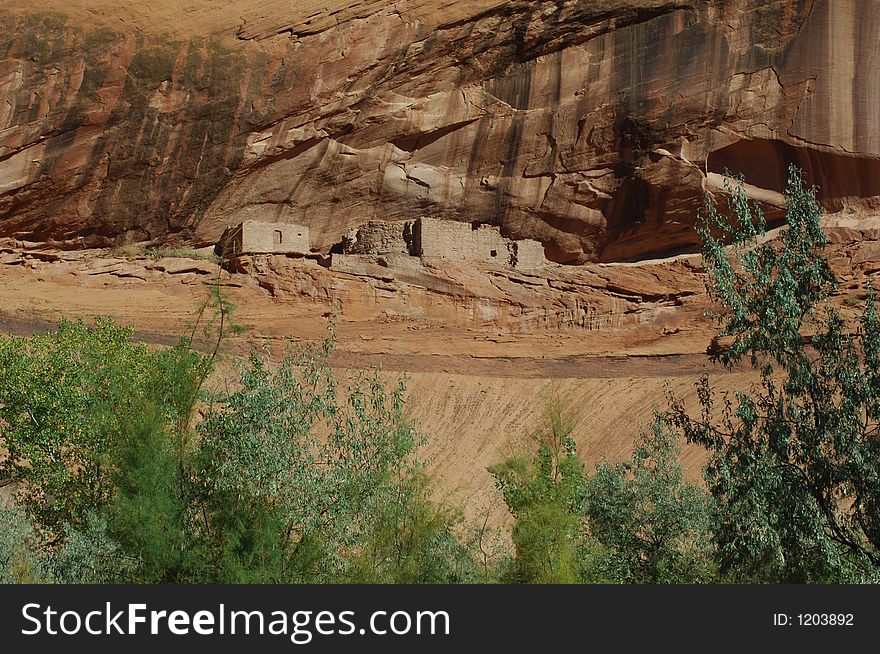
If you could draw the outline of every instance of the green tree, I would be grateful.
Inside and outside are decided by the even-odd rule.
[[[590,543],[584,542],[583,522],[580,511],[584,479],[583,464],[576,454],[576,445],[571,436],[575,425],[574,420],[553,401],[547,404],[546,426],[533,435],[539,446],[534,456],[516,456],[489,469],[515,522],[512,535],[515,548],[515,557],[507,580],[516,583],[576,583],[585,579],[589,566],[584,564],[583,551],[590,551]]]
[[[111,448],[113,495],[103,514],[107,521],[108,533],[125,552],[137,558],[138,564],[134,582],[188,582],[202,562],[191,556],[191,544],[196,536],[198,514],[194,510],[195,488],[199,482],[198,473],[193,467],[195,433],[191,421],[199,397],[198,393],[210,368],[210,358],[196,352],[186,342],[155,355],[149,371],[120,421]]]
[[[717,504],[714,529],[722,569],[737,579],[777,582],[838,582],[876,579],[880,562],[880,325],[873,297],[869,298],[858,326],[848,324],[828,300],[839,286],[823,252],[827,241],[820,225],[820,209],[813,189],[805,188],[799,171],[791,168],[786,193],[786,225],[777,239],[761,242],[766,223],[758,207],[749,203],[741,184],[729,189],[727,212],[722,214],[708,198],[702,234],[704,264],[709,276],[708,288],[720,326],[719,339],[730,343],[711,357],[730,369],[747,361],[761,379],[758,384],[718,399],[705,376],[697,385],[702,412],[693,418],[674,396],[666,418],[691,442],[707,447],[710,456],[705,473],[708,487]]]
[[[205,397],[204,386],[215,365],[221,345],[229,334],[241,331],[232,319],[232,306],[221,294],[219,280],[209,287],[210,295],[200,308],[189,335],[180,339],[176,347],[151,350],[144,373],[130,390],[127,403],[115,409],[117,420],[108,453],[113,464],[111,480],[113,491],[111,499],[100,515],[106,526],[97,519],[77,536],[85,544],[91,534],[98,539],[92,549],[101,553],[96,562],[114,562],[109,574],[118,575],[119,565],[112,555],[117,550],[126,556],[128,565],[122,567],[131,581],[148,583],[167,582],[183,583],[205,579],[205,562],[199,546],[206,532],[204,513],[198,503],[199,492],[205,481],[202,470],[198,466],[199,439],[194,424],[195,412]],[[195,348],[200,327],[201,331],[201,351]]]
[[[109,319],[99,318],[93,327],[81,321],[62,320],[56,332],[31,338],[13,337],[0,340],[0,422],[6,455],[0,462],[0,480],[17,485],[17,502],[50,538],[63,538],[65,525],[77,526],[89,510],[103,506],[109,501],[112,491],[111,440],[120,427],[119,416],[126,412],[136,396],[134,392],[147,376],[152,355],[144,344],[132,342],[132,330],[118,326]]]
[[[222,340],[231,328],[230,307],[220,296],[217,286],[211,300],[202,307],[192,333],[173,348],[151,348],[133,340],[133,331],[105,318],[97,318],[93,327],[82,321],[62,320],[56,332],[29,338],[13,337],[0,340],[0,435],[7,454],[0,462],[0,480],[16,487],[15,504],[24,510],[51,557],[51,566],[60,580],[103,581],[185,581],[193,577],[200,563],[188,556],[198,526],[192,498],[197,480],[191,465],[193,450],[193,416]],[[208,354],[198,353],[193,344],[199,324],[205,325]]]
[[[696,484],[684,482],[677,436],[667,428],[661,416],[656,415],[650,430],[639,435],[631,460],[617,464],[601,462],[585,482],[585,511],[591,533],[607,550],[602,564],[606,576],[614,581],[626,583],[694,583],[711,581],[714,575],[710,528],[711,502],[707,493]]]
[[[452,533],[457,516],[428,500],[427,478],[415,452],[421,441],[404,411],[405,380],[400,380],[389,394],[379,373],[352,372],[348,379],[340,383],[327,360],[333,345],[333,333],[323,342],[294,347],[274,369],[254,354],[242,371],[239,389],[218,399],[201,426],[200,469],[205,470],[202,499],[212,577],[234,581],[317,582],[367,581],[372,582],[447,582],[457,580],[474,566]]]
[[[203,390],[223,337],[230,328],[229,306],[215,296],[203,354],[194,347],[196,329],[175,347],[151,349],[132,340],[133,332],[102,318],[93,326],[65,320],[53,335],[0,340],[2,443],[9,451],[0,464],[1,479],[17,488],[16,501],[26,512],[2,512],[8,538],[0,539],[0,573],[7,580],[50,578],[66,582],[448,582],[471,578],[477,568],[454,534],[460,519],[457,512],[431,501],[430,481],[416,453],[422,440],[404,411],[405,379],[388,389],[378,372],[355,372],[340,382],[328,362],[334,332],[324,342],[294,346],[275,367],[253,355],[241,368],[241,381],[235,391],[210,395]]]

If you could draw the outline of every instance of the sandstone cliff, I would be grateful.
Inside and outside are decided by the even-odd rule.
[[[694,244],[692,225],[701,193],[718,187],[724,169],[742,170],[760,197],[777,202],[789,161],[800,163],[828,208],[871,208],[880,197],[880,48],[880,3],[845,0],[563,0],[540,2],[482,0],[318,1],[247,0],[220,5],[212,0],[134,2],[113,0],[12,0],[0,12],[0,235],[53,242],[68,248],[147,240],[210,243],[239,216],[282,218],[310,227],[313,245],[325,251],[360,222],[430,216],[495,224],[507,237],[540,239],[552,261],[623,260],[676,251]]]

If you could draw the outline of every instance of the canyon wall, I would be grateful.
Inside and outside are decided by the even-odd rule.
[[[211,244],[239,216],[271,221],[280,218],[309,227],[313,245],[326,251],[354,226],[369,220],[402,220],[425,216],[495,225],[505,237],[539,239],[554,262],[629,260],[686,250],[694,245],[693,222],[704,190],[717,188],[725,169],[740,171],[767,198],[779,197],[790,161],[800,164],[828,209],[872,210],[880,199],[880,3],[851,0],[567,0],[537,2],[482,0],[318,1],[243,0],[218,9],[212,0],[132,2],[128,0],[13,0],[0,10],[0,234],[70,248],[142,241]]]

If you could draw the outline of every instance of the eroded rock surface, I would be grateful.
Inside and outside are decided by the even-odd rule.
[[[663,325],[666,320],[693,319],[704,305],[702,277],[695,273],[696,262],[685,260],[637,268],[591,266],[583,269],[556,267],[535,273],[475,262],[460,263],[428,258],[335,255],[329,271],[313,262],[269,255],[242,257],[239,270],[252,276],[275,297],[287,301],[336,302],[342,317],[371,321],[383,317],[430,320],[440,324],[495,328],[517,333],[565,330],[593,332],[625,329],[645,325]]]
[[[219,8],[211,1],[134,3],[105,0],[16,0],[0,10],[0,235],[52,242],[68,248],[175,239],[206,246],[243,217],[270,220],[280,216],[310,228],[313,246],[328,251],[351,228],[368,220],[402,220],[425,216],[496,224],[505,237],[539,239],[553,262],[625,260],[685,250],[695,242],[692,226],[703,189],[716,189],[725,169],[741,170],[763,199],[779,198],[789,161],[802,165],[828,208],[872,209],[880,197],[880,50],[876,49],[880,3],[851,0],[715,0],[463,1],[339,2],[247,0]]]

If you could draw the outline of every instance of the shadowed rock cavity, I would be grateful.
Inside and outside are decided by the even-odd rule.
[[[708,171],[723,174],[727,171],[745,171],[746,182],[760,188],[782,193],[786,185],[790,165],[794,164],[802,170],[808,184],[817,186],[817,197],[826,208],[834,211],[846,208],[850,201],[855,200],[857,207],[862,199],[876,199],[880,194],[880,159],[846,154],[793,145],[776,139],[746,139],[717,150],[709,155],[707,165]]]

